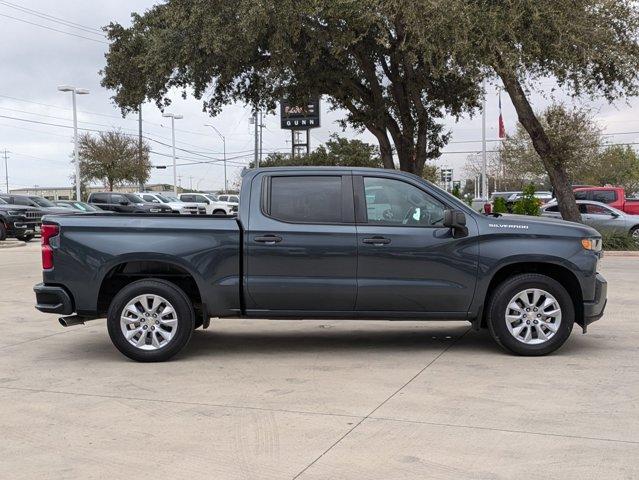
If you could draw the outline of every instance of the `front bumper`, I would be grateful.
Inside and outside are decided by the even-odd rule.
[[[584,312],[583,319],[583,324],[581,325],[585,331],[588,325],[599,319],[603,316],[606,304],[607,304],[607,282],[601,274],[597,274],[595,281],[595,295],[593,301],[585,301],[583,311]]]
[[[71,315],[74,311],[73,301],[70,295],[63,287],[59,286],[46,285],[43,283],[39,283],[33,287],[36,297],[36,304],[35,308],[40,311],[46,313],[54,313],[66,315]]]

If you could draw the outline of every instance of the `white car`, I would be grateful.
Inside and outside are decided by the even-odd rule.
[[[234,211],[237,212],[239,205],[239,195],[231,194],[218,194],[220,195],[215,195],[217,199],[217,201],[225,203],[231,207],[232,208],[234,208]]]
[[[198,204],[185,202],[167,193],[147,192],[140,192],[135,194],[147,202],[163,204],[171,208],[174,213],[178,213],[184,215],[193,215],[204,214],[206,213],[205,209],[200,208]]]
[[[200,206],[205,208],[207,214],[218,215],[233,215],[237,214],[237,206],[235,207],[231,204],[218,201],[214,195],[203,193],[183,193],[178,196],[182,201],[193,202],[197,203]]]

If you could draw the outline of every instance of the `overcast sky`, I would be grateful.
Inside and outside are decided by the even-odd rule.
[[[90,89],[90,95],[78,97],[79,126],[88,129],[105,130],[116,127],[128,133],[137,133],[137,116],[123,118],[110,99],[111,93],[100,87],[99,70],[104,66],[105,40],[96,29],[113,20],[128,25],[131,11],[142,12],[157,2],[150,0],[112,0],[105,2],[70,0],[47,1],[41,0],[0,0],[0,159],[5,148],[9,151],[9,182],[11,188],[30,186],[65,186],[70,185],[72,142],[71,94],[57,92],[56,85],[69,84]],[[240,105],[228,106],[219,117],[211,118],[202,113],[201,102],[191,98],[184,100],[176,96],[170,111],[184,115],[176,124],[177,146],[196,153],[179,152],[179,164],[222,157],[222,142],[205,123],[214,123],[226,137],[229,162],[229,180],[237,178],[241,168],[252,159],[253,139],[250,108]],[[464,176],[463,166],[470,151],[481,151],[481,117],[478,113],[473,119],[446,120],[447,128],[453,132],[452,141],[437,164],[454,168],[455,180]],[[639,133],[618,133],[639,131],[639,119],[634,108],[639,102],[611,104],[583,102],[596,112],[598,120],[610,135],[610,142],[639,142]],[[170,143],[170,125],[154,105],[148,104],[143,107],[144,133],[154,139],[152,161],[156,165],[170,164],[170,148],[157,142]],[[220,164],[199,164],[178,167],[182,185],[214,190],[223,187],[223,170]],[[279,117],[273,115],[265,117],[264,152],[278,151],[290,151],[290,132],[279,130]],[[322,107],[322,127],[312,131],[311,142],[313,147],[327,140],[330,134],[342,131],[334,121],[340,117],[340,112],[328,112]],[[487,107],[488,139],[497,139],[498,101],[495,84],[488,88]],[[511,132],[516,127],[516,115],[506,95],[501,99],[506,129]],[[149,183],[172,183],[172,169],[160,170],[154,169]],[[551,100],[547,94],[535,93],[533,97],[535,110],[542,109]],[[375,143],[371,134],[346,131],[344,135]],[[0,190],[4,190],[4,162],[0,162]],[[83,29],[70,27],[50,16],[81,25]],[[552,80],[541,82],[544,89],[551,90]],[[494,141],[487,145],[492,151],[497,145]],[[556,97],[564,98],[560,92]]]

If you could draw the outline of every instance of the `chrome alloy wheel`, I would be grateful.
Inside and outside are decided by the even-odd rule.
[[[507,327],[512,336],[522,343],[530,345],[541,344],[551,339],[557,332],[561,323],[562,314],[560,305],[555,297],[542,289],[530,288],[517,293],[509,302],[505,313],[505,319]]]
[[[148,294],[135,297],[129,301],[122,311],[120,317],[120,325],[123,335],[130,344],[142,350],[156,350],[169,344],[177,332],[178,320],[175,310],[171,304],[161,296],[153,294]]]

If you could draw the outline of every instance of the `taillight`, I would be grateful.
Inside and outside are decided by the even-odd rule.
[[[41,227],[41,241],[42,263],[42,268],[46,270],[53,268],[53,250],[50,244],[51,239],[59,234],[59,226],[52,224],[42,224]]]

